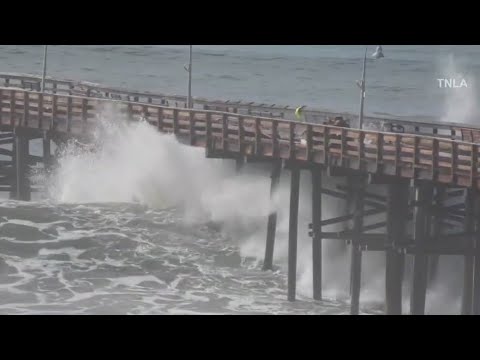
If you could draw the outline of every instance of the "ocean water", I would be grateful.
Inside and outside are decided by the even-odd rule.
[[[249,164],[238,176],[231,161],[205,159],[204,152],[179,145],[170,137],[159,134],[146,124],[125,124],[112,109],[102,114],[97,131],[102,146],[94,153],[84,153],[72,146],[61,156],[59,169],[49,175],[36,168],[31,177],[35,184],[48,185],[29,203],[10,201],[0,194],[0,313],[11,314],[65,313],[73,314],[345,314],[349,312],[348,301],[349,257],[329,242],[325,242],[324,302],[312,302],[311,245],[307,226],[310,221],[310,178],[302,173],[299,234],[298,279],[298,302],[286,302],[286,273],[289,173],[284,173],[273,203],[269,201],[269,169]],[[216,46],[194,45],[192,95],[210,98],[241,100],[290,105],[303,105],[335,111],[358,112],[359,91],[355,83],[361,76],[364,46]],[[476,79],[480,70],[480,46],[403,46],[383,45],[385,58],[367,62],[366,114],[384,114],[470,123],[477,123]],[[49,46],[48,74],[55,77],[91,81],[116,86],[174,94],[186,94],[187,74],[182,66],[188,62],[188,46],[90,45],[90,46]],[[441,280],[430,289],[427,301],[428,313],[458,313],[460,304],[462,259],[441,259]],[[362,313],[382,313],[384,286],[383,254],[368,253],[364,255],[361,301]],[[0,46],[0,71],[41,74],[43,46]],[[261,272],[267,216],[273,207],[279,211],[274,272]],[[440,88],[438,78],[465,80],[467,88]],[[329,217],[343,212],[341,202],[327,201],[323,212]],[[408,280],[405,289],[405,311],[408,311]],[[38,144],[33,144],[33,151],[40,152]]]

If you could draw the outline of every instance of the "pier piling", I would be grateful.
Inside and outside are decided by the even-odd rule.
[[[430,211],[433,193],[433,188],[431,184],[419,181],[414,183],[414,238],[415,248],[414,263],[412,285],[410,311],[412,315],[423,315],[425,311],[426,295],[428,275],[428,258],[425,249],[425,243],[430,232],[427,226],[429,222]]]
[[[353,205],[354,209],[352,234],[351,257],[351,315],[359,315],[360,292],[361,288],[361,268],[362,256],[361,235],[363,231],[364,201],[364,194],[366,183],[364,178],[360,176],[357,176],[352,183],[353,185],[352,194],[353,192]]]
[[[473,290],[473,294],[472,315],[480,315],[480,200],[478,190],[473,191],[475,195],[474,210],[475,225],[474,234],[474,267]]]
[[[30,191],[30,187],[28,175],[28,168],[29,146],[29,138],[22,134],[15,133],[15,166],[16,170],[15,193],[15,199],[23,201],[30,201],[31,197]]]
[[[462,302],[462,315],[471,315],[472,312],[473,298],[474,264],[474,258],[473,254],[466,254],[464,257],[464,278]],[[474,215],[474,194],[469,188],[465,194],[465,220],[464,222],[465,232],[473,235],[467,235],[468,243],[473,248]]]
[[[439,236],[442,236],[444,228],[443,223],[444,217],[443,211],[446,192],[445,187],[441,185],[437,185],[435,188],[434,202],[435,206],[435,210],[433,214],[433,220],[432,235],[433,241],[438,241]],[[428,271],[429,275],[428,282],[428,286],[431,286],[437,278],[438,273],[439,259],[439,254],[433,254],[428,257],[429,269]]]
[[[300,169],[296,166],[291,166],[291,178],[290,201],[289,230],[288,255],[288,301],[295,301],[296,297],[296,281],[297,259],[297,244],[298,222],[299,195],[300,175]]]
[[[273,266],[273,260],[275,240],[276,230],[277,217],[277,213],[276,209],[271,211],[268,217],[267,233],[264,262],[263,265],[263,270],[272,270]],[[282,161],[276,161],[272,163],[271,179],[270,196],[271,203],[279,184],[282,165]]]
[[[52,164],[51,147],[51,141],[50,136],[46,133],[45,132],[42,142],[43,140],[43,159],[44,167],[47,171],[48,170],[50,169]]]
[[[313,277],[313,298],[316,300],[322,300],[322,238],[321,234],[322,228],[321,221],[322,223],[322,196],[321,192],[322,184],[322,169],[319,167],[315,167],[311,169],[312,187],[312,255]]]
[[[397,184],[388,184],[387,212],[387,238],[385,288],[386,315],[402,315],[402,289],[405,255],[399,249],[406,235],[408,216],[409,185],[407,181],[401,181]]]

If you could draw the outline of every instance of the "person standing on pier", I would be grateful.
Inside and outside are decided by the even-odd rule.
[[[303,109],[306,107],[304,106],[300,106],[295,109],[295,116],[298,121],[302,122],[306,122],[306,117],[303,111]]]

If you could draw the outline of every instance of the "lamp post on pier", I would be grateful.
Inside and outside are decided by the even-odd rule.
[[[45,45],[44,48],[43,69],[42,79],[41,86],[41,91],[43,94],[45,87],[45,82],[47,63],[47,55],[48,45]]]
[[[365,49],[364,61],[363,62],[362,80],[358,81],[357,80],[357,85],[360,87],[361,91],[360,114],[359,117],[359,128],[362,129],[363,125],[364,110],[365,88],[366,88],[365,84],[366,66],[367,57],[368,45]],[[379,59],[384,57],[381,45],[377,46],[376,51],[371,55],[375,59]]]
[[[188,80],[188,91],[187,108],[192,108],[193,106],[191,93],[192,75],[192,45],[190,45],[189,56],[189,63],[188,65],[184,65],[184,69],[188,72],[189,75]]]

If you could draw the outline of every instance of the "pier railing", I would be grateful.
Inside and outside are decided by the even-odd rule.
[[[187,108],[187,97],[180,95],[170,95],[140,91],[135,91],[93,83],[92,82],[46,78],[45,89],[47,93],[104,98],[180,108]],[[464,140],[470,142],[480,142],[480,127],[455,123],[429,121],[425,120],[414,120],[398,118],[365,117],[364,124],[374,129],[381,131],[384,123],[392,123],[403,126],[405,133],[447,138],[454,140]],[[212,110],[239,114],[243,115],[294,120],[295,107],[251,102],[227,100],[216,100],[194,97],[193,102],[194,109]],[[40,91],[41,76],[10,73],[0,73],[0,86],[36,91]],[[356,119],[356,115],[345,113],[334,113],[306,107],[304,111],[306,121],[310,123],[322,123],[328,118],[339,116],[352,120]]]
[[[176,108],[152,104],[57,94],[42,94],[36,91],[28,91],[9,88],[0,88],[0,124],[2,130],[9,131],[16,127],[61,132],[76,135],[86,134],[97,125],[98,113],[110,106],[116,114],[122,114],[131,119],[147,121],[162,132],[175,134],[179,140],[192,146],[203,147],[211,154],[217,154],[221,157],[244,156],[267,160],[278,158],[299,162],[323,164],[351,169],[369,173],[426,180],[469,187],[479,187],[478,177],[479,165],[478,158],[479,144],[416,134],[404,134],[344,128],[320,124],[298,122],[280,119],[199,109]]]

